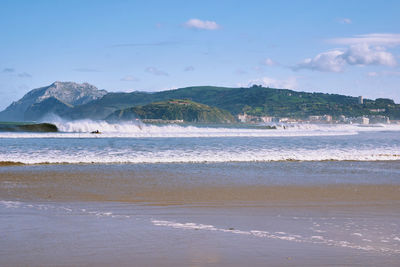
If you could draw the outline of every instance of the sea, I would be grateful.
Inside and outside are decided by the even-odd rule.
[[[388,124],[376,125],[300,124],[275,125],[274,129],[260,125],[235,126],[195,125],[151,125],[138,122],[112,123],[86,120],[78,121],[54,121],[60,131],[56,133],[0,132],[0,266],[7,266],[250,266],[400,266],[400,125]]]

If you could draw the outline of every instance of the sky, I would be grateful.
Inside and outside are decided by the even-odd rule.
[[[391,98],[400,103],[400,1],[370,1],[366,0],[326,1],[233,1],[172,1],[133,1],[69,0],[61,1],[1,0],[0,5],[0,111],[32,89],[49,85],[55,81],[87,82],[110,92],[159,91],[189,86],[206,85],[233,87],[247,87],[253,84],[311,92],[319,92],[360,96],[373,99],[381,97]]]

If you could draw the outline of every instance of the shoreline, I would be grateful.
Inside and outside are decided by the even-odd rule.
[[[263,163],[268,164],[268,163],[291,162],[305,163],[310,162],[310,163],[315,162],[315,163],[322,162],[362,162],[364,163],[369,162],[373,163],[374,162],[400,163],[400,155],[392,155],[390,156],[399,157],[399,159],[369,160],[371,159],[361,160],[341,160],[335,159],[313,160],[300,160],[296,159],[276,160],[260,160],[238,161],[181,161],[177,161],[143,162],[81,162],[48,162],[30,163],[26,163],[19,161],[0,161],[0,168],[4,167],[23,166],[43,166],[50,165],[48,166],[61,165],[81,165],[79,166],[91,165],[143,165],[174,164],[218,164],[251,163]]]

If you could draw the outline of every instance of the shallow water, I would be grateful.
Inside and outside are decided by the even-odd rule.
[[[242,266],[246,265],[259,266],[271,265],[278,266],[346,266],[350,265],[375,266],[382,264],[386,266],[397,266],[400,259],[399,224],[399,205],[378,207],[358,205],[304,205],[246,206],[214,205],[152,206],[122,203],[52,202],[4,202],[0,203],[0,229],[2,233],[0,252],[2,265],[61,266],[80,265],[107,266],[111,265],[130,266],[154,265],[159,266],[183,265],[200,266]]]
[[[89,122],[63,126],[67,132],[54,134],[0,134],[0,160],[5,166],[0,167],[0,266],[107,266],[111,265],[134,266],[334,266],[398,266],[400,261],[400,131],[394,126],[367,128],[352,126],[317,126],[309,125],[277,130],[204,128],[173,126],[140,128],[130,125],[105,125],[109,131],[99,136],[83,132],[99,124]],[[26,165],[12,165],[19,161]]]
[[[326,126],[300,125],[285,129],[272,130],[264,129],[208,128],[173,126],[152,126],[140,127],[133,125],[121,132],[109,131],[99,135],[86,132],[44,133],[0,133],[0,162],[19,162],[27,164],[50,163],[170,163],[211,162],[294,161],[352,160],[357,161],[400,160],[400,126],[392,125],[378,127],[338,126]]]

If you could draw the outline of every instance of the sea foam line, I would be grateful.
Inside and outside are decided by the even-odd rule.
[[[328,246],[332,246],[377,252],[388,254],[400,254],[400,250],[396,249],[382,247],[378,247],[370,245],[358,245],[348,241],[328,239],[320,235],[316,236],[305,237],[300,235],[292,234],[282,231],[273,232],[258,230],[240,230],[232,228],[227,229],[223,228],[219,228],[213,225],[193,223],[194,222],[183,223],[172,221],[151,219],[151,223],[156,226],[167,227],[175,229],[188,230],[199,230],[251,236],[262,238],[302,243],[323,244]],[[74,208],[63,206],[58,206],[49,204],[33,203],[28,203],[17,201],[0,200],[0,205],[7,209],[31,209],[41,211],[46,211],[51,210],[66,213],[75,213],[92,216],[97,218],[106,217],[114,219],[131,219],[132,217],[128,215],[118,215],[108,211],[89,210],[85,208]],[[400,241],[400,238],[396,236],[392,238],[393,240]]]
[[[317,149],[313,150],[307,149],[295,149],[284,151],[276,149],[262,149],[247,151],[242,151],[238,149],[216,150],[218,149],[192,150],[181,150],[145,151],[137,151],[130,149],[122,150],[113,150],[105,149],[101,151],[62,150],[31,151],[27,150],[21,151],[6,151],[0,153],[0,165],[14,165],[11,163],[34,164],[107,164],[138,164],[143,163],[147,164],[166,163],[214,163],[237,162],[266,162],[289,161],[393,161],[400,160],[399,147],[393,147],[391,148],[384,147],[373,149]]]
[[[298,124],[288,125],[284,127],[279,125],[277,129],[260,129],[237,127],[202,127],[178,125],[152,125],[148,124],[127,122],[117,123],[110,123],[103,121],[79,120],[81,121],[54,121],[60,131],[59,133],[0,133],[0,138],[100,138],[166,138],[216,137],[286,137],[309,136],[328,136],[355,135],[360,132],[371,131],[400,131],[400,125],[383,125],[367,127],[360,127],[356,125],[330,125]],[[97,129],[102,134],[90,134]]]
[[[219,232],[251,236],[262,238],[302,243],[322,244],[330,246],[341,247],[361,250],[378,252],[390,254],[400,254],[400,250],[388,248],[371,246],[372,245],[358,245],[347,241],[327,239],[322,236],[318,236],[304,237],[300,235],[297,235],[279,231],[280,232],[272,232],[256,230],[251,230],[247,231],[243,230],[239,230],[231,228],[227,229],[221,228],[211,225],[192,223],[181,223],[172,221],[162,220],[156,220],[152,219],[152,224],[156,226],[168,227],[170,228],[186,230],[198,230]]]

